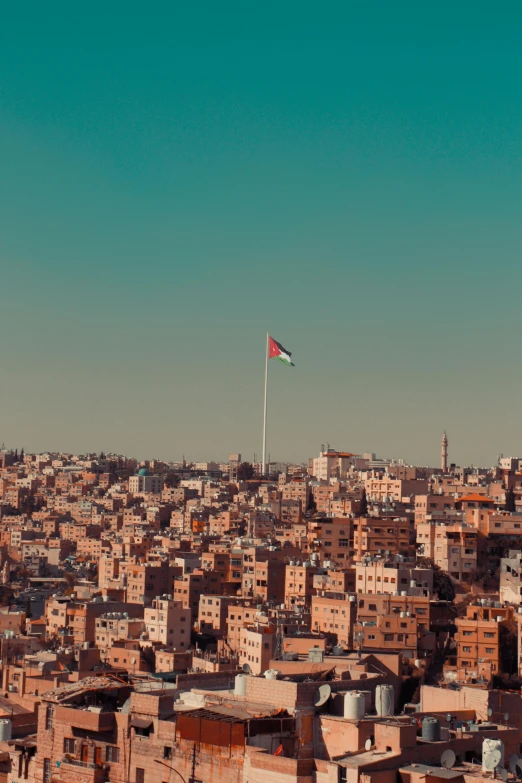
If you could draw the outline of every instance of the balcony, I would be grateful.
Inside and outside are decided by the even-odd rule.
[[[58,707],[56,710],[56,721],[75,728],[96,732],[109,731],[113,729],[115,717],[113,712],[95,712],[87,709],[83,709],[64,707]]]

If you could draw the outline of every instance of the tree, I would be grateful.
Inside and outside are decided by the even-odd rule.
[[[368,503],[367,498],[366,489],[364,488],[362,493],[360,505],[360,516],[363,517],[367,516],[368,512]]]
[[[254,469],[252,464],[247,462],[243,462],[238,466],[237,473],[237,477],[238,481],[246,481],[252,479],[254,476]]]
[[[505,494],[505,511],[512,512],[516,511],[515,495],[513,489],[509,489]]]
[[[307,511],[311,513],[315,513],[317,510],[317,505],[312,491],[311,490],[308,496],[307,507]]]
[[[24,461],[25,454],[23,446],[20,453],[20,458],[19,456],[20,462],[22,462]]]
[[[517,623],[512,619],[499,624],[499,636],[500,662],[501,670],[504,674],[513,675],[517,673]]]
[[[455,597],[455,589],[453,581],[448,573],[442,570],[431,558],[425,557],[419,557],[417,560],[417,565],[422,568],[430,568],[433,572],[434,593],[437,593],[439,600],[453,601]]]
[[[436,566],[436,570],[434,570],[434,591],[437,593],[439,600],[453,601],[455,597],[455,587],[453,581],[448,573]]]

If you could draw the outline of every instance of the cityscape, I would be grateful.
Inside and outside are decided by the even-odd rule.
[[[4,447],[0,454],[1,611],[0,777],[13,783],[144,783],[155,780],[310,783],[357,781],[473,781],[518,774],[522,717],[522,630],[521,593],[522,458],[500,457],[492,468],[461,467],[451,462],[450,440],[444,431],[432,468],[324,446],[301,464],[253,464],[234,452],[225,462],[144,461],[113,454],[30,453]]]
[[[0,37],[0,783],[493,783],[522,783],[522,428],[519,423],[521,391],[522,4],[399,0],[261,3],[44,3],[3,3]]]

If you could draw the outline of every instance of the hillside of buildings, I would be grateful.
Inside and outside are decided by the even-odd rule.
[[[13,450],[0,450],[0,783],[214,783],[430,783],[522,778],[522,754],[522,459],[502,457],[492,469],[459,467],[448,462],[448,440],[443,435],[439,466],[418,466],[322,447],[319,455],[300,465],[256,465],[233,453],[226,462],[142,462],[117,455],[27,454]]]

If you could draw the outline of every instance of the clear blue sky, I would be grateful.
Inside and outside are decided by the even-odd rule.
[[[491,465],[499,453],[522,453],[521,405],[522,9],[519,3],[366,1],[354,3],[91,3],[11,4],[3,9],[0,42],[0,304],[3,330],[0,352],[0,441],[26,449],[113,450],[144,457],[224,458],[231,451],[260,455],[265,331],[293,352],[296,367],[270,366],[269,450],[274,459],[307,459],[326,441],[337,447],[436,464],[442,430],[448,429],[451,461]]]

